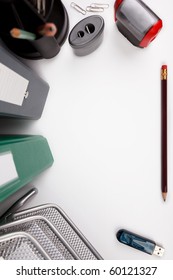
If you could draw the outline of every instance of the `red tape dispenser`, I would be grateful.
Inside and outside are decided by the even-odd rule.
[[[116,0],[114,6],[115,15],[115,19],[117,26],[118,30],[135,46],[143,48],[148,46],[155,38],[162,27],[162,21],[145,3],[140,0]]]

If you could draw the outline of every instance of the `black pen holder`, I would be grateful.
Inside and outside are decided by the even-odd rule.
[[[30,59],[52,58],[58,54],[67,37],[69,28],[69,21],[67,12],[64,6],[60,0],[45,0],[45,11],[44,15],[39,12],[37,8],[33,3],[38,1],[24,0],[0,0],[0,36],[2,40],[8,48],[19,56]],[[39,27],[45,24],[46,22],[50,22],[55,24],[57,28],[57,31],[55,35],[51,37],[38,35],[35,40],[18,39],[14,38],[10,35],[10,30],[14,28],[22,29],[37,35],[37,31]]]

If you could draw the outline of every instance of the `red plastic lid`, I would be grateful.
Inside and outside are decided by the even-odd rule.
[[[117,20],[116,15],[116,13],[119,7],[123,1],[124,0],[116,0],[114,4],[114,16],[115,22]]]
[[[142,41],[141,41],[139,46],[142,47],[147,47],[150,43],[150,42],[154,40],[160,30],[161,30],[162,26],[162,21],[160,18],[160,20],[156,22],[157,23],[153,25],[146,34],[143,38]]]

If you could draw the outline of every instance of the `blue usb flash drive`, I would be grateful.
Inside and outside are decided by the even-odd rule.
[[[122,229],[117,232],[116,236],[119,242],[120,242],[131,247],[146,253],[152,255],[162,256],[164,252],[164,248],[163,248],[159,246],[153,241],[138,235],[126,230]]]

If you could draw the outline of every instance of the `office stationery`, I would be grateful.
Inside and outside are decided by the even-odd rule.
[[[41,10],[42,0],[38,0],[36,1],[37,5],[37,9],[38,13],[41,13]]]
[[[20,196],[17,195],[15,199],[16,200],[12,199],[12,197],[11,195],[8,199],[9,202],[4,201],[3,203],[6,208],[6,210],[2,209],[2,205],[1,203],[0,214],[0,224],[5,223],[9,219],[9,215],[10,216],[16,212],[16,211],[22,207],[34,196],[38,193],[38,190],[34,187],[31,184],[30,190],[29,190],[23,195],[20,194]],[[3,215],[2,213],[3,211]]]
[[[161,187],[163,200],[166,201],[167,193],[167,65],[162,65],[161,70]]]
[[[119,242],[141,251],[150,255],[155,255],[160,257],[163,256],[164,250],[164,248],[160,246],[159,246],[153,241],[149,239],[136,234],[131,232],[124,229],[122,229],[117,232],[116,236]]]
[[[118,29],[133,45],[143,48],[148,46],[155,38],[162,27],[162,21],[144,2],[140,0],[116,0],[114,6],[115,21]]]
[[[42,14],[44,17],[46,13],[46,0],[37,0],[37,6],[38,12]]]
[[[71,7],[75,9],[77,11],[84,15],[86,15],[87,12],[92,12],[97,13],[105,11],[103,10],[109,7],[109,4],[103,3],[93,3],[87,6],[85,9],[76,4],[77,3],[71,2]]]
[[[46,14],[46,0],[29,0],[30,3],[31,1],[31,3],[36,9],[38,13],[43,15],[44,17]]]
[[[0,100],[8,103],[13,104],[20,106],[22,106],[24,99],[26,96],[27,91],[29,83],[29,81],[8,67],[1,63],[0,64]]]
[[[38,33],[43,36],[51,36],[49,37],[55,36],[55,35],[57,32],[57,28],[55,24],[53,23],[47,23],[41,26],[37,29]]]
[[[35,239],[36,239],[44,251],[46,252],[50,259],[55,260],[71,260],[78,259],[78,258],[73,250],[68,244],[61,234],[55,230],[51,223],[44,217],[35,215],[35,216],[26,217],[22,219],[14,221],[14,222],[7,223],[1,226],[0,227],[0,236],[9,233],[7,234],[14,232],[24,232],[28,233]]]
[[[16,58],[10,53],[2,47],[0,45],[0,117],[7,117],[27,119],[39,119],[43,112],[49,90],[49,85],[43,80],[38,76],[28,67]]]
[[[20,230],[21,232],[25,231],[31,234],[39,242],[43,249],[49,256],[52,259],[71,259],[88,260],[92,260],[103,259],[99,254],[86,238],[79,230],[66,214],[61,208],[54,204],[45,204],[14,213],[10,218],[8,222],[0,227],[0,235]]]
[[[84,15],[86,14],[86,10],[81,7],[75,3],[73,1],[71,4],[72,9],[73,8],[80,13]]]
[[[0,225],[5,220],[8,215],[7,213],[11,207],[15,205],[18,202],[25,197],[27,197],[33,194],[33,196],[35,192],[33,191],[34,189],[33,185],[30,183],[29,183],[19,189],[7,197],[7,198],[0,202]]]
[[[87,17],[76,24],[71,31],[69,35],[69,43],[72,48],[73,48],[74,52],[77,56],[82,56],[87,55],[91,53],[97,49],[99,47],[103,40],[104,28],[104,19],[100,16],[95,15]]]
[[[29,233],[18,231],[20,232],[16,232],[7,234],[0,236],[0,259],[9,260],[46,260],[50,259],[49,257],[40,245],[36,239],[32,237]]]
[[[41,12],[43,15],[44,17],[46,14],[46,0],[42,0],[42,1],[41,5],[42,4],[41,8]]]
[[[21,39],[34,40],[36,39],[36,34],[20,29],[16,28],[14,28],[10,30],[10,33],[13,38]]]
[[[1,171],[0,182],[0,186],[2,186],[6,183],[8,183],[16,179],[18,179],[18,175],[14,162],[13,156],[11,152],[9,150],[8,152],[0,153],[0,161]],[[8,173],[7,171],[8,169]]]
[[[48,59],[53,57],[57,55],[60,51],[67,37],[69,28],[69,23],[68,14],[65,7],[60,0],[42,0],[32,1],[26,0],[20,1],[13,0],[9,1],[0,1],[0,21],[1,31],[0,36],[2,40],[11,51],[20,56],[25,58],[32,59],[39,59],[43,58]],[[50,22],[54,23],[58,30],[54,36],[37,36],[37,29],[41,26]],[[23,30],[22,37],[26,36],[25,39],[20,40],[9,35],[12,28]],[[36,35],[36,39],[33,36],[24,34],[24,30],[25,31]]]
[[[91,7],[98,8],[105,8],[103,9],[109,8],[109,4],[103,3],[94,3],[90,4]]]
[[[87,12],[97,12],[95,13],[99,12],[103,12],[104,10],[104,8],[100,7],[95,7],[87,6],[86,9]]]
[[[53,158],[47,140],[42,136],[18,135],[0,135],[0,158],[2,165],[1,169],[6,175],[1,179],[0,186],[0,203],[2,203],[17,191],[30,182],[37,176],[53,164]]]

